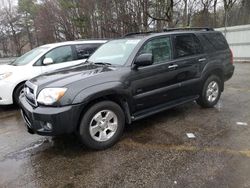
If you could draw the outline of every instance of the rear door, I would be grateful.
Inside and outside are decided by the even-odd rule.
[[[197,94],[198,86],[199,79],[201,76],[202,67],[206,64],[207,58],[205,53],[198,38],[193,34],[177,34],[172,37],[174,49],[174,59],[172,63],[174,67],[176,70],[176,76],[174,82],[174,84],[178,84],[180,87],[176,89],[176,95],[178,98],[182,97],[186,97]]]

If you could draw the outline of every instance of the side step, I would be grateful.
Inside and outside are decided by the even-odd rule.
[[[183,98],[166,103],[156,106],[149,108],[146,109],[135,113],[132,117],[132,121],[136,121],[144,118],[166,110],[172,108],[186,103],[191,102],[199,98],[199,96],[197,95],[195,96],[194,96]]]

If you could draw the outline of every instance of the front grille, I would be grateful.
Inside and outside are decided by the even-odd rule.
[[[36,94],[37,90],[37,86],[28,81],[28,83],[27,81],[24,87],[24,90],[25,96],[28,102],[33,106],[37,106]]]

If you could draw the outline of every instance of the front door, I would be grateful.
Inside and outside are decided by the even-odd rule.
[[[77,65],[85,61],[83,60],[76,60],[74,53],[74,48],[70,45],[66,46],[63,46],[52,49],[52,50],[43,56],[42,61],[46,58],[50,58],[53,60],[53,64],[43,65],[42,71],[43,69],[43,73],[52,71],[63,68],[72,66]]]
[[[150,107],[160,104],[165,101],[171,100],[173,96],[168,92],[172,89],[167,86],[171,86],[174,79],[176,75],[176,68],[172,65],[171,60],[173,55],[171,45],[171,40],[170,36],[162,36],[164,37],[159,37],[151,39],[151,40],[146,42],[144,46],[139,51],[138,55],[145,53],[152,53],[154,60],[153,64],[149,66],[143,67],[139,67],[137,70],[133,70],[130,77],[131,81],[132,92],[134,100],[136,107],[135,111],[137,111]]]

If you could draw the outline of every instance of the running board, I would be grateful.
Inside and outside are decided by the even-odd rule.
[[[191,102],[199,98],[198,94],[197,96],[194,96],[183,98],[176,100],[163,104],[153,107],[140,111],[136,113],[131,117],[132,121],[136,121],[144,118],[155,114],[169,109],[186,103]]]

